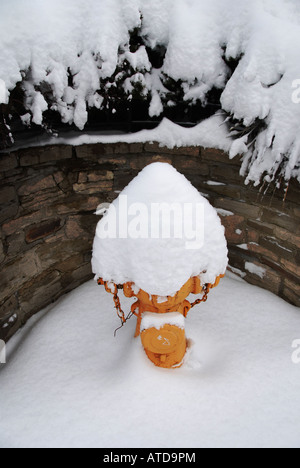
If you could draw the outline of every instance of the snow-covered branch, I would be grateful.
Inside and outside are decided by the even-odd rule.
[[[115,101],[130,101],[137,96],[148,103],[150,117],[162,115],[180,99],[188,105],[199,102],[205,107],[210,92],[214,89],[222,91],[220,106],[229,116],[231,131],[227,134],[234,136],[230,156],[244,152],[243,171],[248,181],[260,182],[263,178],[268,181],[280,178],[288,180],[292,177],[300,178],[300,50],[299,46],[300,28],[300,4],[297,0],[127,0],[17,0],[0,2],[0,103],[7,105],[14,88],[21,85],[24,95],[24,113],[20,116],[23,122],[45,125],[45,112],[52,111],[59,113],[63,123],[74,124],[82,131],[88,120],[90,108],[113,110]],[[176,91],[170,87],[170,83],[176,83]]]

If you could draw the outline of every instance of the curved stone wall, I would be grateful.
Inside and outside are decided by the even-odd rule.
[[[0,338],[7,339],[34,314],[64,294],[92,277],[90,263],[92,242],[98,217],[94,213],[99,203],[111,201],[145,165],[155,161],[163,161],[171,163],[191,181],[210,201],[218,210],[224,224],[230,252],[230,267],[247,281],[265,288],[300,307],[300,185],[294,181],[290,183],[288,193],[270,188],[266,194],[253,187],[246,187],[239,173],[240,163],[237,159],[230,162],[227,155],[218,150],[190,147],[170,150],[153,143],[135,144],[84,145],[79,147],[63,146],[52,146],[21,150],[0,156],[0,285]]]

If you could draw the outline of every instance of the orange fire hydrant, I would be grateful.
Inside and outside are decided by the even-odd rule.
[[[214,284],[207,284],[203,287],[199,277],[190,278],[174,296],[168,296],[163,303],[158,296],[150,295],[141,289],[137,294],[134,290],[133,283],[126,283],[122,286],[125,297],[137,297],[137,301],[131,306],[131,314],[138,316],[135,337],[141,336],[141,340],[146,353],[148,357],[156,366],[166,368],[179,367],[182,365],[187,346],[184,327],[168,323],[168,314],[173,313],[181,314],[185,318],[191,308],[200,303],[206,301],[210,290],[218,285],[221,278],[226,275],[219,275]],[[126,321],[125,315],[121,308],[120,301],[118,295],[118,286],[114,284],[99,279],[98,284],[105,286],[106,291],[114,295],[115,306],[123,325]],[[141,328],[143,316],[146,312],[156,314],[164,314],[163,324],[157,327],[153,326]],[[186,298],[191,294],[203,294],[202,298],[190,303]]]

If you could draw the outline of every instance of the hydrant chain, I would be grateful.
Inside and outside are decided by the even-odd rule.
[[[211,286],[212,285],[209,284],[205,285],[203,289],[204,289],[204,294],[202,298],[201,299],[197,299],[195,302],[191,303],[191,308],[192,308],[197,305],[203,302],[205,302],[207,301],[209,292],[210,292]]]
[[[117,331],[121,328],[123,327],[127,320],[128,320],[132,317],[133,313],[130,311],[127,317],[125,317],[125,314],[121,307],[120,298],[119,300],[118,293],[118,287],[116,284],[112,283],[108,284],[109,283],[101,278],[98,279],[98,283],[99,285],[103,285],[105,286],[105,290],[110,293],[113,294],[113,299],[115,304],[115,308],[117,312],[117,314],[121,321],[121,326],[116,329],[114,333],[114,336],[116,336]]]

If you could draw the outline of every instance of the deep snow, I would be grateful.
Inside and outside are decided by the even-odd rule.
[[[157,162],[146,166],[124,189],[108,208],[107,212],[98,223],[93,245],[92,269],[98,278],[120,284],[131,282],[151,295],[172,296],[192,277],[199,276],[202,284],[215,283],[217,277],[225,273],[228,263],[228,254],[225,230],[215,209],[182,174],[169,164]]]
[[[26,113],[22,117],[23,121],[42,125],[43,114],[49,107],[60,113],[63,123],[74,123],[82,131],[88,119],[88,108],[106,106],[105,97],[115,87],[124,90],[130,102],[136,83],[143,89],[142,95],[149,97],[149,113],[151,117],[160,115],[165,105],[172,105],[164,82],[165,74],[172,79],[182,81],[183,98],[188,104],[199,100],[205,105],[210,89],[215,88],[224,90],[221,97],[221,108],[248,126],[260,119],[265,124],[250,152],[247,147],[247,136],[231,143],[230,156],[245,153],[243,172],[248,181],[258,182],[265,173],[269,182],[275,175],[279,167],[284,178],[300,177],[300,135],[299,131],[300,113],[300,50],[299,46],[300,24],[300,6],[297,0],[145,0],[28,0],[3,0],[0,5],[0,103],[7,103],[10,91],[21,81],[25,94]],[[162,67],[158,69],[151,66],[144,43],[134,53],[130,49],[130,34],[136,27],[148,47],[164,46],[166,51]],[[232,60],[237,62],[233,75],[228,64]],[[119,69],[112,83],[105,82]],[[132,67],[128,72],[127,62]]]
[[[266,447],[300,447],[300,365],[292,363],[293,341],[300,338],[300,311],[273,295],[246,283],[230,274],[211,292],[208,302],[192,310],[186,321],[187,335],[194,343],[183,367],[175,370],[158,369],[146,358],[138,338],[134,340],[135,318],[113,337],[113,331],[119,323],[113,308],[112,297],[92,281],[83,285],[31,320],[8,344],[8,363],[1,366],[0,381],[0,447]],[[131,300],[122,299],[122,303],[128,311]]]

